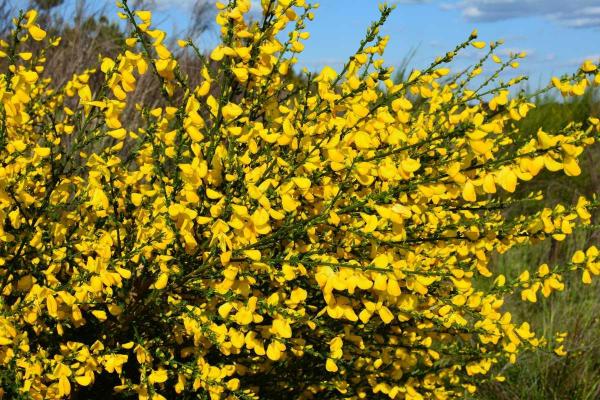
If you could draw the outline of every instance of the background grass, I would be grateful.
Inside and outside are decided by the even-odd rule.
[[[560,399],[579,400],[600,399],[600,282],[594,281],[592,285],[584,285],[579,274],[566,275],[564,292],[551,295],[548,299],[542,298],[536,303],[526,303],[515,297],[506,302],[505,309],[511,312],[516,320],[529,321],[535,331],[548,337],[558,332],[570,332],[564,344],[569,354],[565,357],[559,357],[555,354],[538,352],[521,355],[517,364],[504,366],[503,371],[507,381],[485,384],[475,398],[479,400],[515,400],[519,399],[542,400]],[[490,270],[510,276],[517,276],[525,269],[534,270],[542,263],[554,265],[569,261],[576,249],[584,249],[592,245],[600,246],[600,236],[598,231],[581,229],[561,243],[551,238],[534,246],[518,247],[494,258]],[[545,173],[519,188],[524,193],[533,190],[541,190],[545,197],[542,207],[562,202],[572,202],[582,195],[590,196],[600,193],[600,145],[594,144],[583,156],[581,161],[582,175],[574,179],[559,173]],[[536,107],[521,124],[523,133],[534,135],[540,127],[549,133],[558,131],[570,121],[585,122],[589,116],[599,116],[600,110],[597,93],[591,90],[586,96],[575,101],[563,102],[552,96],[536,99]],[[597,211],[593,217],[593,224],[600,224],[600,216]],[[522,209],[511,211],[527,211]]]

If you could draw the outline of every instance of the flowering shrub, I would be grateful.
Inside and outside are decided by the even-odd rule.
[[[517,216],[504,211],[517,202],[539,203],[543,194],[511,195],[521,182],[531,180],[544,169],[579,175],[578,156],[595,140],[600,122],[592,117],[586,125],[571,123],[558,132],[521,132],[517,124],[534,107],[528,94],[510,95],[510,89],[524,78],[500,81],[502,70],[517,66],[518,54],[502,60],[494,53],[500,44],[479,42],[475,33],[452,51],[396,84],[382,58],[388,39],[378,34],[392,7],[380,5],[381,19],[371,26],[356,52],[339,72],[327,67],[318,74],[294,75],[293,68],[309,34],[303,30],[315,7],[302,0],[262,0],[263,16],[256,22],[247,18],[251,0],[233,0],[227,5],[218,3],[222,42],[206,58],[191,40],[178,43],[202,61],[201,82],[193,87],[165,43],[165,33],[151,27],[151,13],[132,10],[123,0],[119,16],[128,21],[132,33],[119,57],[101,59],[98,69],[82,71],[63,86],[56,86],[43,63],[61,43],[36,24],[36,11],[19,15],[9,38],[0,42],[0,155],[0,396],[8,399],[175,398],[221,399],[340,398],[461,399],[488,379],[503,380],[497,365],[516,361],[520,352],[537,348],[563,354],[562,335],[552,338],[537,336],[526,321],[514,321],[502,307],[505,297],[515,294],[531,302],[564,288],[562,273],[577,269],[586,283],[600,271],[596,247],[577,251],[568,265],[536,266],[517,277],[505,277],[488,268],[491,254],[550,238],[561,241],[579,225],[590,224],[590,210],[600,203],[592,198]],[[587,61],[574,75],[557,78],[540,92],[556,87],[566,96],[581,96],[591,81],[600,82],[596,66]],[[162,99],[158,109],[128,102],[141,76],[150,74],[160,83]],[[447,66],[467,46],[487,50],[476,65],[452,75]],[[138,114],[135,124],[120,117],[128,107]],[[497,66],[485,77],[474,78],[495,61]]]

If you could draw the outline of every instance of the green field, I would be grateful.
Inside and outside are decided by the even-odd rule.
[[[504,366],[505,383],[488,383],[475,398],[483,400],[515,400],[520,399],[543,400],[557,399],[590,400],[600,398],[600,284],[584,285],[579,275],[573,274],[566,279],[566,288],[564,292],[554,294],[547,299],[542,297],[535,304],[523,302],[520,298],[513,298],[506,305],[516,319],[530,321],[534,329],[548,337],[558,332],[569,332],[564,345],[569,354],[565,357],[559,357],[553,353],[522,354],[518,364]],[[575,250],[600,245],[600,235],[590,230],[580,230],[563,242],[548,239],[534,247],[515,248],[505,254],[498,255],[494,261],[495,271],[510,276],[516,276],[526,268],[533,270],[542,263],[554,265],[568,261]],[[582,175],[572,180],[558,173],[546,173],[537,179],[533,188],[542,192],[546,198],[542,203],[531,207],[537,207],[562,201],[571,201],[581,195],[592,196],[600,192],[600,146],[595,143],[584,156],[582,163]],[[584,121],[591,116],[598,116],[600,108],[594,93],[590,92],[586,97],[575,102],[563,103],[552,97],[536,99],[537,106],[522,124],[523,131],[534,134],[539,127],[548,132],[557,132],[570,121]],[[600,224],[600,215],[596,212],[592,223]],[[523,193],[532,187],[523,184]]]

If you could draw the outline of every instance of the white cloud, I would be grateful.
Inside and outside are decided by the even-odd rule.
[[[468,17],[466,18],[474,19],[482,17],[482,12],[476,7],[474,7],[470,6],[463,9],[463,16]]]
[[[209,2],[213,3],[216,1],[210,0],[153,0],[153,1],[159,9],[190,9],[198,1]]]
[[[443,4],[443,9],[456,9],[460,10],[464,18],[474,21],[495,21],[525,17],[543,17],[558,22],[566,26],[575,28],[594,27],[600,27],[600,0],[461,0],[454,3],[447,3]]]
[[[500,48],[497,53],[502,56],[509,56],[515,54],[519,54],[523,53],[523,52],[527,54],[527,56],[532,56],[536,53],[533,49],[525,48],[512,48],[508,47],[510,48]]]
[[[166,9],[167,8],[189,9],[196,3],[199,1],[211,3],[216,3],[216,0],[153,0],[154,3],[160,8]],[[261,12],[261,5],[260,0],[251,0],[251,12]]]

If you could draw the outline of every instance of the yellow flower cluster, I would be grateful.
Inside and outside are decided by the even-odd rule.
[[[0,398],[19,399],[116,398],[167,399],[385,398],[413,400],[462,398],[488,379],[503,380],[494,366],[516,361],[519,352],[537,347],[556,347],[553,340],[535,335],[527,322],[514,321],[502,304],[511,293],[530,301],[564,288],[561,273],[580,269],[585,283],[600,272],[597,248],[577,252],[568,266],[543,266],[512,280],[489,269],[491,254],[550,238],[562,240],[579,225],[590,224],[590,211],[599,200],[581,198],[578,202],[519,215],[504,212],[517,202],[539,203],[543,195],[516,190],[544,170],[579,176],[578,156],[597,136],[600,120],[572,123],[559,132],[522,132],[518,124],[534,106],[529,96],[509,91],[523,78],[499,81],[501,71],[518,65],[519,54],[502,61],[495,51],[500,44],[478,42],[476,32],[452,51],[398,84],[381,58],[389,39],[379,33],[392,8],[382,4],[380,16],[343,68],[298,76],[293,69],[309,35],[304,30],[316,7],[303,0],[262,0],[262,18],[248,19],[251,0],[233,0],[226,4],[217,3],[222,42],[205,57],[191,40],[181,41],[178,52],[165,47],[165,33],[152,27],[152,13],[132,10],[124,0],[118,13],[133,29],[120,54],[58,86],[43,64],[61,40],[49,37],[36,23],[35,10],[20,15],[9,38],[0,43]],[[587,62],[573,75],[555,79],[544,91],[557,87],[565,96],[580,95],[587,86],[600,81],[596,65]],[[161,87],[159,108],[131,101],[142,75],[152,75]],[[488,50],[477,65],[452,75],[447,65],[469,45]],[[197,86],[181,69],[176,55],[184,50],[202,62]],[[498,63],[489,75],[480,75],[488,60]],[[34,39],[38,53],[20,52]]]

